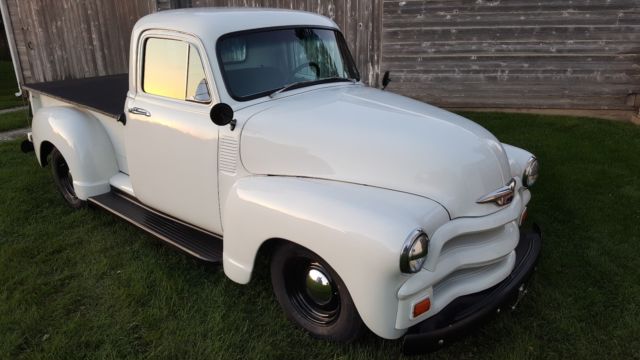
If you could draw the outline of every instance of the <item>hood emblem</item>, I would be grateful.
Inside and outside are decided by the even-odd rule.
[[[493,202],[500,206],[503,206],[511,203],[513,199],[516,185],[516,181],[512,178],[506,185],[487,194],[478,199],[476,203],[482,204],[489,203]]]

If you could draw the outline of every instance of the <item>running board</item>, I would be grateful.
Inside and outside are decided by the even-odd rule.
[[[167,243],[190,255],[207,262],[218,263],[222,261],[222,239],[216,235],[186,224],[147,207],[135,199],[116,190],[97,196],[88,198],[88,202],[112,213],[153,235]]]

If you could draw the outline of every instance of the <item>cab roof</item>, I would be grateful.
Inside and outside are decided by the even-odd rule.
[[[193,34],[204,39],[216,39],[222,35],[233,32],[253,29],[284,26],[308,25],[325,27],[338,28],[336,24],[328,18],[317,14],[303,11],[263,8],[194,8],[164,11],[142,17],[136,24],[133,30],[133,35],[137,36],[142,32],[149,29],[164,29]]]

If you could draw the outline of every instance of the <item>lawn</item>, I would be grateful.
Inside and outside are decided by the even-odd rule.
[[[0,61],[0,109],[4,109],[9,108],[26,105],[22,99],[18,98],[14,95],[18,90],[14,71],[12,63],[9,61]]]
[[[341,345],[315,340],[288,323],[275,301],[264,265],[249,287],[238,285],[225,278],[221,269],[204,265],[153,240],[142,232],[104,212],[90,209],[74,211],[65,206],[55,189],[48,170],[38,168],[33,155],[18,152],[18,141],[0,144],[0,318],[0,358],[149,358],[377,359],[398,358],[401,341],[384,341],[370,334],[353,345]],[[462,342],[425,357],[435,359],[465,359],[474,358],[521,359],[528,358],[623,359],[640,358],[640,150],[640,126],[581,118],[465,113],[495,133],[502,141],[529,149],[541,159],[541,176],[533,191],[530,216],[542,226],[544,237],[543,254],[528,296],[524,298],[516,312],[502,315]]]
[[[30,125],[29,114],[28,110],[20,110],[8,113],[0,114],[0,132],[8,131],[10,130],[29,127]]]

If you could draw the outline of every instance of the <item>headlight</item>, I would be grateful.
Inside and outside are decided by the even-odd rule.
[[[535,157],[531,157],[527,162],[522,178],[524,187],[531,187],[536,181],[538,177],[538,173],[539,169],[538,161]]]
[[[417,273],[423,266],[428,252],[429,240],[428,236],[421,230],[417,229],[411,233],[405,242],[402,251],[400,259],[400,270],[405,273]]]

